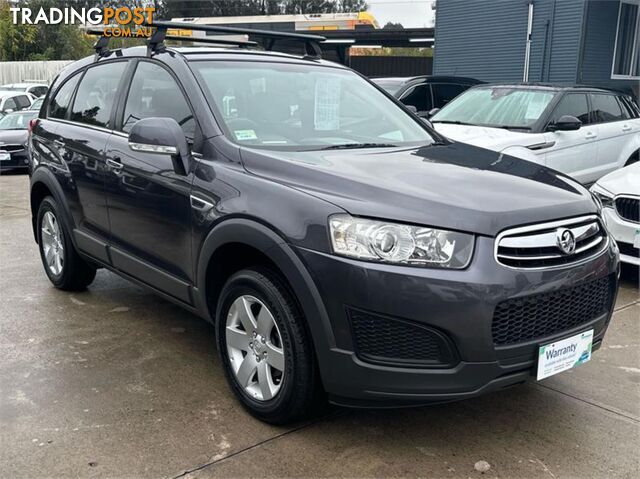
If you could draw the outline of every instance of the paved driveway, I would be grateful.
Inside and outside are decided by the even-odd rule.
[[[268,426],[249,417],[233,398],[226,385],[214,346],[212,328],[179,308],[103,270],[87,292],[71,294],[55,290],[45,277],[31,233],[27,176],[3,175],[0,181],[0,477],[31,478],[48,476],[145,477],[251,477],[266,476],[379,477],[402,476],[441,477],[481,477],[474,464],[485,460],[491,467],[482,477],[637,477],[640,467],[640,300],[637,285],[623,283],[609,332],[603,346],[590,363],[556,377],[468,401],[419,409],[379,411],[330,410],[324,418],[286,428]]]

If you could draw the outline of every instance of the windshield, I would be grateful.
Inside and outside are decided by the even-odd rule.
[[[538,120],[557,92],[540,90],[504,87],[485,88],[487,87],[470,89],[449,103],[430,120],[435,123],[455,123],[507,128],[507,127],[528,129]]]
[[[12,113],[0,118],[0,130],[18,130],[27,129],[30,120],[36,117],[38,112],[34,111],[25,111],[27,112]]]
[[[236,143],[254,147],[285,150],[309,150],[329,148],[347,148],[422,145],[432,143],[432,138],[424,127],[373,86],[352,71],[311,65],[258,62],[193,61],[191,65],[220,119],[228,137]]]

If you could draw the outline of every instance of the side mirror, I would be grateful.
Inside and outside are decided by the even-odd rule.
[[[413,105],[406,105],[405,103],[405,107],[412,112],[412,113],[417,114],[418,112],[417,108]]]
[[[581,121],[575,117],[570,115],[563,115],[555,122],[548,125],[548,131],[572,131],[579,130],[582,125]]]
[[[10,113],[14,111],[14,109],[5,109],[4,112],[6,114]]]
[[[440,108],[432,108],[428,113],[428,118],[430,118],[436,114],[440,111]]]
[[[191,153],[188,143],[183,131],[177,122],[171,118],[162,118],[153,117],[142,119],[136,122],[133,126],[129,134],[128,140],[130,149],[134,151],[148,153],[170,155],[172,160],[174,171],[180,175],[185,175],[189,168]]]

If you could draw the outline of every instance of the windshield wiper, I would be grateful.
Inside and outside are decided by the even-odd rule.
[[[496,128],[504,129],[508,129],[508,130],[512,129],[531,130],[531,128],[526,126],[518,126],[506,125],[502,125],[500,126],[496,126]]]
[[[349,143],[347,144],[343,144],[333,145],[321,148],[321,150],[327,150],[348,149],[371,148],[379,148],[394,147],[398,146],[393,144],[377,143]]]
[[[468,123],[456,120],[431,120],[431,123],[438,123],[449,124],[464,125],[475,126],[474,124]]]

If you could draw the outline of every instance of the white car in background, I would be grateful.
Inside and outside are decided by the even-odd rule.
[[[10,91],[23,92],[31,94],[35,98],[45,97],[49,87],[46,83],[34,82],[24,82],[22,83],[17,83],[1,85],[0,90]]]
[[[620,257],[622,262],[640,266],[640,163],[635,163],[629,166],[609,174],[602,178],[590,189],[599,199],[603,206],[603,216],[608,229],[616,241],[620,250]]]
[[[638,160],[640,152],[640,110],[631,97],[621,93],[598,88],[557,86],[528,84],[504,85],[479,85],[464,92],[431,117],[431,121],[438,132],[453,140],[471,144],[529,160],[568,174],[583,184],[591,184],[606,174]]]

